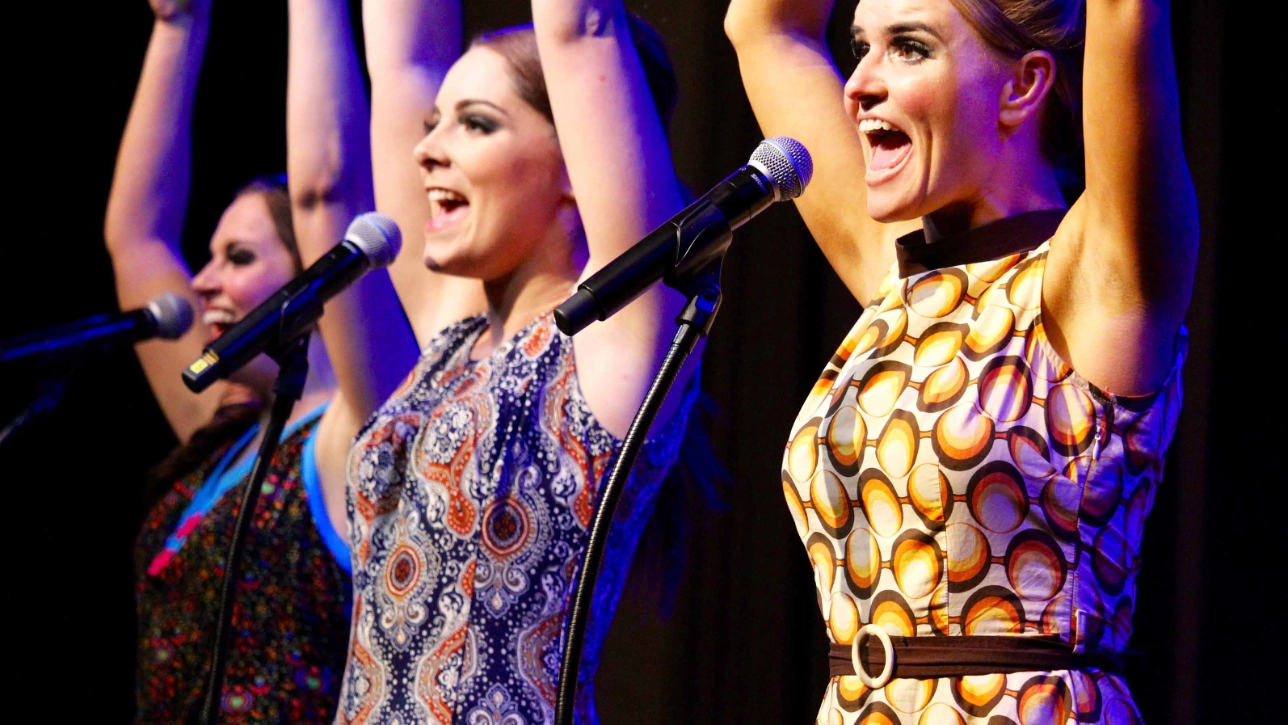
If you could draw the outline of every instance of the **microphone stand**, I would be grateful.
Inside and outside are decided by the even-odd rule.
[[[721,254],[700,269],[666,281],[669,285],[688,295],[688,302],[676,321],[679,329],[629,429],[620,452],[600,494],[575,586],[566,627],[556,705],[556,725],[572,725],[585,634],[601,562],[620,496],[652,424],[678,373],[700,339],[708,336],[721,302],[720,272],[727,241],[720,249]],[[726,225],[722,231],[727,239],[731,233]]]
[[[234,597],[238,586],[241,561],[261,489],[277,446],[296,403],[302,395],[309,368],[307,354],[310,332],[306,331],[297,338],[267,353],[281,365],[274,389],[274,401],[251,474],[235,519],[233,536],[229,547],[221,589],[220,606],[215,628],[211,665],[199,721],[203,725],[216,725],[219,719],[222,691],[234,610]]]
[[[40,379],[34,399],[17,415],[0,430],[0,450],[18,434],[32,424],[51,414],[60,403],[71,378],[81,364],[82,356],[55,366]]]

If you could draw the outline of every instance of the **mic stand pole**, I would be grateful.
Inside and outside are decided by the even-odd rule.
[[[219,719],[223,683],[235,608],[234,599],[240,577],[240,566],[259,495],[278,444],[296,403],[302,395],[308,372],[307,350],[311,333],[306,332],[269,354],[280,365],[270,417],[263,436],[251,474],[235,519],[233,535],[226,560],[222,583],[219,613],[216,621],[210,670],[199,722],[205,725],[216,725]]]
[[[690,296],[683,311],[676,319],[679,329],[630,427],[614,465],[600,494],[574,590],[565,631],[556,706],[556,725],[572,725],[584,639],[600,565],[619,499],[650,428],[678,373],[700,339],[708,335],[721,302],[722,294],[719,286],[722,256],[691,275],[669,284]]]

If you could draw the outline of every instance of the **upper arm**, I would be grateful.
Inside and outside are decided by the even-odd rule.
[[[146,378],[167,421],[178,439],[184,443],[197,430],[209,422],[218,408],[225,386],[220,382],[200,394],[193,394],[182,382],[182,371],[201,355],[209,331],[197,316],[190,330],[177,340],[154,340],[137,344],[135,349]],[[186,299],[197,310],[197,301],[191,290],[189,270],[177,253],[177,246],[155,239],[144,239],[110,248],[120,308],[126,310],[146,306],[150,300],[165,292],[172,292]]]
[[[795,204],[815,240],[841,279],[860,302],[866,304],[894,260],[893,242],[898,236],[921,227],[919,221],[883,224],[868,216],[864,153],[854,125],[845,113],[843,102],[844,85],[822,39],[788,29],[754,32],[733,23],[733,7],[725,28],[735,44],[744,88],[763,133],[767,136],[787,135],[801,142],[811,154],[814,165],[813,181]]]
[[[1044,306],[1076,368],[1095,383],[1115,392],[1151,391],[1171,367],[1174,338],[1189,302],[1198,244],[1197,202],[1183,152],[1168,3],[1164,0],[1093,0],[1088,3],[1083,92],[1086,175],[1086,192],[1071,210],[1052,247],[1044,290]]]
[[[420,344],[424,344],[446,325],[483,309],[482,286],[475,280],[429,272],[423,261],[423,228],[429,217],[429,208],[413,149],[423,136],[442,78],[461,52],[460,5],[454,0],[386,0],[364,3],[363,21],[367,61],[372,83],[370,133],[372,165],[376,208],[394,219],[403,233],[403,249],[388,271]]]
[[[612,260],[680,210],[682,201],[664,130],[649,89],[642,63],[634,48],[625,10],[617,0],[534,0],[533,9],[537,40],[561,149],[589,249],[588,275]],[[610,319],[580,332],[575,343],[580,385],[597,418],[614,434],[623,435],[675,331],[671,321],[685,301],[679,293],[658,283]],[[670,400],[658,414],[663,422],[673,413],[675,400]],[[676,387],[683,390],[685,381],[677,378]]]

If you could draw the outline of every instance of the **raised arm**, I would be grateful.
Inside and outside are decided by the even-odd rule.
[[[1189,304],[1199,237],[1196,196],[1183,153],[1177,84],[1171,39],[1169,3],[1165,0],[1088,0],[1083,91],[1087,191],[1071,210],[1049,257],[1043,300],[1053,340],[1067,348],[1071,363],[1091,381],[1114,393],[1143,393],[1156,389],[1172,366],[1176,333]]]
[[[352,37],[346,0],[289,0],[290,38],[287,111],[288,173],[294,227],[304,264],[317,260],[343,238],[345,230],[355,216],[373,208],[372,182],[365,96]],[[338,531],[344,531],[345,466],[350,444],[364,421],[392,392],[413,367],[419,351],[387,272],[381,270],[369,273],[327,304],[319,325],[339,388],[318,428],[316,459],[327,508]]]
[[[461,53],[462,27],[458,0],[364,0],[363,17],[367,65],[372,84],[371,121],[371,147],[376,208],[395,219],[403,232],[403,251],[388,271],[421,345],[448,324],[484,309],[481,283],[475,280],[447,276],[426,270],[423,259],[423,231],[430,209],[412,150],[425,134],[424,124],[429,117],[443,76]]]
[[[200,0],[184,5],[157,0],[153,5],[156,18],[138,86],[119,151],[108,204],[104,235],[115,273],[118,301],[122,309],[138,308],[163,291],[172,291],[197,305],[190,287],[191,273],[182,259],[181,240],[190,184],[192,111],[198,77],[208,34],[210,3]],[[218,384],[199,396],[191,394],[180,381],[183,368],[200,355],[208,331],[199,318],[189,332],[177,341],[152,341],[136,346],[141,365],[160,406],[177,437],[183,442],[210,419],[218,406],[225,386]]]
[[[560,145],[589,248],[589,260],[583,274],[590,275],[679,211],[683,206],[662,123],[651,96],[642,63],[634,47],[625,9],[619,0],[533,0],[533,15],[537,42]],[[680,294],[659,284],[608,321],[593,325],[578,335],[575,344],[580,385],[596,416],[614,433],[624,434],[675,331],[673,319],[684,303]],[[658,417],[663,422],[673,411],[665,405]],[[677,378],[676,387],[682,389],[686,381]]]
[[[745,90],[763,133],[767,136],[785,135],[799,140],[812,154],[815,174],[806,193],[795,201],[804,221],[831,265],[860,303],[867,303],[894,260],[893,239],[919,227],[918,221],[881,225],[868,215],[864,154],[857,132],[843,105],[843,80],[831,59],[824,35],[834,0],[732,0],[725,21],[725,31],[735,49]]]

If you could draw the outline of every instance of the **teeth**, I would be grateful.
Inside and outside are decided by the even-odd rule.
[[[206,325],[230,325],[236,322],[235,316],[230,312],[223,310],[213,309],[205,312],[202,316],[202,322]]]
[[[428,198],[430,202],[437,203],[447,202],[462,203],[466,203],[467,199],[463,196],[455,192],[445,189],[435,188],[428,190]]]
[[[864,119],[859,122],[859,130],[863,133],[870,133],[876,131],[892,131],[897,130],[893,125],[886,121],[878,119]]]

